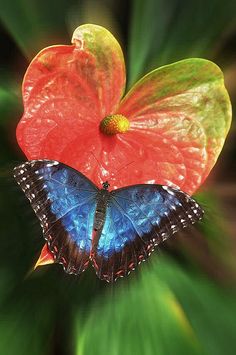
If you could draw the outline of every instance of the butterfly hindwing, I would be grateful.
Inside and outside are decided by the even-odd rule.
[[[99,278],[109,281],[113,281],[122,276],[129,274],[139,263],[147,258],[157,245],[179,230],[200,220],[203,214],[201,207],[189,196],[182,191],[165,186],[157,185],[135,185],[104,193],[104,190],[99,190],[92,182],[79,172],[59,162],[50,160],[36,160],[24,163],[14,169],[14,177],[30,201],[33,208],[40,221],[47,244],[54,257],[55,261],[63,264],[65,271],[69,273],[79,274],[86,269],[91,258]],[[96,214],[105,223],[101,228],[95,229]],[[106,214],[101,217],[103,209]]]
[[[53,253],[55,260],[63,265],[66,272],[77,274],[85,270],[89,262],[89,257],[92,245],[92,235],[95,211],[96,209],[96,199],[98,191],[97,187],[91,182],[84,175],[65,165],[56,161],[46,160],[28,161],[14,169],[14,177],[28,198],[35,212],[41,223],[43,229],[44,237],[47,241],[50,251]]]
[[[110,201],[107,207],[105,223],[98,242],[96,252],[93,258],[93,264],[99,277],[108,281],[113,281],[121,276],[125,276],[141,262],[147,258],[157,245],[179,230],[200,220],[203,214],[201,207],[191,198],[182,191],[168,187],[159,185],[136,185],[112,191]]]

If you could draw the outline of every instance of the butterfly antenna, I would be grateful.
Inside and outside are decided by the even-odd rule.
[[[103,168],[102,165],[96,157],[94,153],[92,151],[88,152],[92,155],[100,167]]]
[[[125,168],[135,162],[133,161],[130,162],[123,166],[119,169],[118,168],[117,173]]]

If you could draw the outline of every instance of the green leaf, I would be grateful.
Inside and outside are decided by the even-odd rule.
[[[196,354],[218,355],[229,354],[234,354],[234,314],[236,307],[234,300],[234,294],[229,294],[212,283],[198,275],[185,270],[169,259],[159,256],[159,260],[154,262],[150,267],[143,268],[139,281],[117,285],[113,290],[113,295],[109,292],[91,307],[87,321],[77,318],[77,331],[75,337],[77,344],[77,355],[105,354],[108,348],[111,355],[150,354],[167,355],[180,354],[184,352],[189,355]]]
[[[16,0],[8,1],[0,0],[0,19],[8,31],[13,37],[25,56],[29,59],[45,46],[54,44],[60,42],[68,41],[66,23],[66,14],[75,1],[60,0],[59,2],[51,2],[44,0],[40,1],[22,0]]]
[[[19,111],[20,105],[20,101],[19,97],[13,88],[9,87],[0,87],[0,126],[5,126],[9,121],[9,119],[13,120],[16,116],[17,111]]]
[[[201,205],[205,210],[205,217],[203,221],[200,225],[200,229],[203,236],[207,244],[212,255],[214,255],[218,261],[218,263],[221,262],[226,271],[230,272],[234,274],[236,270],[236,266],[235,253],[233,246],[233,241],[230,237],[229,225],[226,219],[227,211],[222,210],[222,202],[217,195],[214,189],[214,185],[197,194],[197,199]]]
[[[201,0],[195,2],[186,0],[149,0],[145,1],[139,0],[133,0],[132,5],[131,22],[128,51],[128,63],[129,85],[132,85],[143,74],[156,67],[189,57],[205,57],[211,59],[213,55],[212,51],[221,38],[235,22],[236,2],[216,0],[209,1]]]

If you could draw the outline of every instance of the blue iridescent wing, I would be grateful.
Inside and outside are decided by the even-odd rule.
[[[99,277],[109,282],[126,275],[138,265],[142,261],[146,259],[154,249],[154,247],[166,239],[179,230],[192,224],[201,219],[203,215],[203,211],[199,205],[189,196],[179,190],[164,186],[158,185],[136,185],[112,191],[111,194],[111,199],[107,207],[106,220],[99,239],[96,252],[93,257],[93,264]]]
[[[77,274],[85,270],[89,262],[89,258],[92,245],[92,236],[97,194],[99,191],[95,185],[83,175],[77,171],[63,164],[56,161],[46,160],[37,160],[33,161],[29,161],[19,166],[14,169],[14,177],[28,198],[35,212],[41,223],[43,230],[44,237],[46,240],[50,251],[53,253],[55,261],[63,265],[66,272]]]

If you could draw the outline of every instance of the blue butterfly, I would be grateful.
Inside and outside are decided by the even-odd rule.
[[[14,177],[26,195],[40,221],[47,244],[54,257],[55,261],[62,264],[66,272],[78,275],[86,269],[90,261],[94,267],[99,278],[111,282],[130,273],[139,263],[147,258],[157,245],[179,230],[201,219],[203,215],[203,210],[192,198],[182,191],[166,186],[154,184],[144,184],[129,186],[108,192],[109,184],[106,180],[103,185],[101,190],[81,173],[62,163],[51,160],[32,160],[18,166],[14,170]]]

